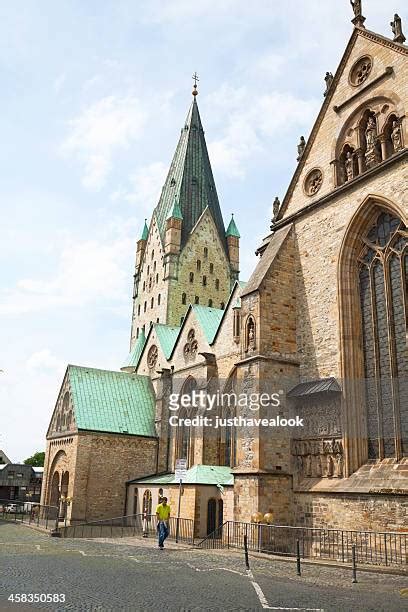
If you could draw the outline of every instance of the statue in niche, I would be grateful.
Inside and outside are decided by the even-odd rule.
[[[255,347],[255,325],[253,320],[251,317],[248,322],[248,330],[247,343],[248,349],[254,349]]]
[[[343,475],[343,457],[341,453],[338,453],[335,458],[335,477],[341,478]]]
[[[326,72],[325,79],[324,78],[326,85],[326,89],[324,93],[324,96],[326,96],[330,88],[334,78],[332,73],[330,72]]]
[[[304,152],[306,146],[306,142],[304,136],[300,136],[300,141],[297,147],[298,157],[297,156],[297,161],[301,161],[300,160]]]
[[[404,43],[406,39],[402,31],[402,24],[401,19],[398,14],[394,14],[394,19],[390,24],[394,36],[393,41],[402,44]]]
[[[354,162],[353,155],[351,151],[348,151],[346,155],[345,164],[345,168],[346,180],[349,181],[353,179],[354,177]]]
[[[327,477],[331,477],[333,476],[334,468],[334,464],[333,460],[332,455],[328,454],[326,460],[326,475]]]
[[[401,127],[399,122],[395,120],[394,120],[392,124],[391,138],[394,152],[398,152],[399,151],[403,148],[402,145],[402,140]]]
[[[367,152],[369,152],[373,150],[375,146],[376,140],[377,131],[376,122],[373,116],[370,114],[365,132]]]

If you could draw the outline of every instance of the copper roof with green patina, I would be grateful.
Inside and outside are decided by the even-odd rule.
[[[196,464],[187,470],[183,484],[209,485],[222,486],[230,486],[234,484],[234,477],[230,467],[226,466]],[[135,484],[178,484],[173,473],[155,475],[129,481]]]
[[[154,422],[155,408],[155,402],[154,391],[149,377],[121,372],[69,365],[67,372],[77,427],[81,430],[99,431],[152,437],[156,437]]]
[[[192,305],[192,308],[197,318],[199,324],[202,329],[209,344],[213,342],[215,336],[222,319],[225,310],[199,305]]]
[[[226,249],[225,229],[208,153],[203,129],[196,99],[194,99],[189,110],[163,189],[157,206],[154,213],[156,217],[159,230],[163,241],[166,227],[166,221],[173,207],[176,196],[183,219],[182,227],[181,246],[185,245],[191,231],[204,211],[208,207],[214,219],[222,243]]]
[[[226,237],[231,236],[239,238],[241,237],[234,219],[234,216],[232,215],[231,219],[226,232]]]
[[[169,359],[178,336],[181,327],[170,326],[163,324],[154,324],[154,328],[157,337],[166,359]]]
[[[136,341],[132,349],[128,355],[125,362],[122,367],[136,367],[138,363],[141,354],[146,341],[145,333],[143,326],[140,331],[139,336]]]

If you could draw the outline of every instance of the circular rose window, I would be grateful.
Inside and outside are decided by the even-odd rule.
[[[149,368],[152,369],[154,368],[157,362],[158,354],[158,350],[156,345],[152,345],[148,352],[147,359],[147,363]]]
[[[317,168],[309,172],[305,180],[304,186],[304,190],[307,196],[311,196],[315,195],[321,187],[323,180],[323,176],[321,170]]]
[[[372,65],[373,61],[369,56],[364,56],[357,61],[353,66],[350,72],[349,81],[354,86],[358,86],[362,84],[368,77],[372,69]]]

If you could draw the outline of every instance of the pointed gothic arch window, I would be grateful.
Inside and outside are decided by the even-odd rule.
[[[196,267],[198,272],[201,271],[201,260],[197,260],[196,265]]]
[[[210,270],[210,274],[212,274],[214,271],[214,264],[212,263],[210,263],[209,270]]]
[[[187,297],[186,293],[182,293],[182,304],[185,305],[186,305]]]
[[[139,303],[138,307],[138,311],[137,309],[138,315],[139,317],[140,315],[141,306]]]
[[[195,273],[191,272],[189,274],[189,282],[192,283],[194,282],[194,274]]]
[[[207,259],[208,257],[208,248],[206,247],[204,247],[204,258]]]
[[[151,300],[151,308],[154,308],[154,297],[152,297]]]
[[[185,424],[181,419],[191,418],[193,415],[193,409],[182,408],[179,415],[179,419],[182,424],[177,428],[176,447],[176,455],[175,459],[183,458],[187,460],[187,466],[194,464],[194,431],[192,427]],[[189,376],[184,383],[181,392],[181,396],[192,396],[194,391],[197,389],[197,382],[193,377]]]
[[[408,232],[400,219],[388,212],[378,210],[365,234],[361,236],[361,245],[358,259],[360,300],[366,392],[365,396],[366,402],[368,445],[368,455],[370,459],[397,458],[408,455],[408,409],[406,401],[408,394],[408,359],[406,311],[407,307],[408,241]]]
[[[195,296],[195,304],[199,304],[199,296]]]
[[[206,275],[203,275],[202,280],[203,287],[204,286],[208,285],[207,284],[207,279]]]
[[[162,304],[161,303],[161,295],[159,292],[158,296],[157,300],[158,298],[158,305]]]
[[[216,279],[215,280],[215,286],[216,290],[219,290],[220,282],[218,278]]]

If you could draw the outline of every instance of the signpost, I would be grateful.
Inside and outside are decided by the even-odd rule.
[[[175,467],[175,481],[179,483],[178,511],[177,515],[176,528],[176,543],[178,543],[179,529],[180,510],[181,504],[182,482],[185,480],[187,472],[187,459],[177,459]]]

